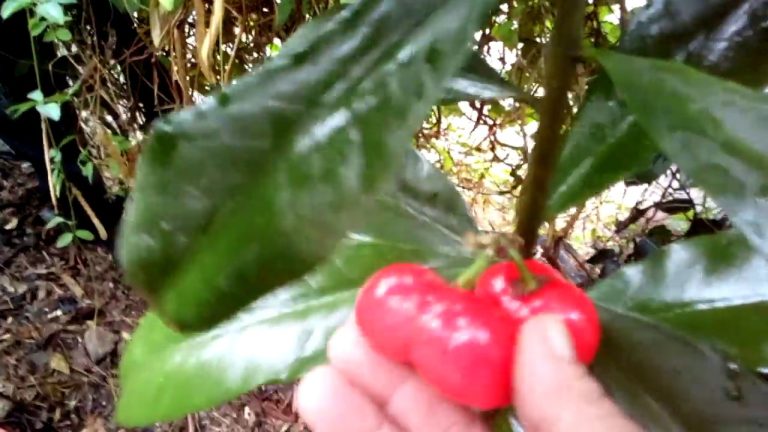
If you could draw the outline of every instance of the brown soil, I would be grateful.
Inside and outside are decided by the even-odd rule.
[[[46,231],[40,213],[47,211],[36,186],[37,182],[31,168],[26,164],[0,157],[0,432],[45,431],[77,431],[96,432],[125,430],[116,426],[112,420],[114,401],[119,389],[116,369],[126,341],[146,307],[145,303],[124,285],[111,254],[105,247],[82,243],[59,249],[54,244],[59,232]],[[213,411],[193,414],[172,424],[159,424],[140,431],[307,431],[291,408],[292,385],[263,387]],[[107,355],[95,362],[86,349],[84,334],[92,327],[116,342]]]

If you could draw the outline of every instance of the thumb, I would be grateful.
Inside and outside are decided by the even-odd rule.
[[[594,432],[635,432],[641,430],[607,396],[600,385],[589,373],[586,367],[577,360],[569,332],[561,319],[555,316],[542,315],[531,318],[521,328],[516,356],[515,375],[515,408],[523,427],[529,432],[587,431]]]

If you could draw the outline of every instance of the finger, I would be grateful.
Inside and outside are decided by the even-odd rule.
[[[390,361],[372,350],[355,324],[349,324],[340,328],[331,339],[328,345],[328,356],[333,367],[341,371],[350,382],[367,394],[383,408],[390,418],[408,431],[450,431],[473,432],[486,430],[478,415],[444,399],[425,383],[411,370],[404,366]]]
[[[307,374],[300,383],[296,391],[295,404],[299,413],[314,432],[400,432],[399,428],[395,427],[372,400],[349,383],[340,372],[329,366],[320,366]]]
[[[550,431],[633,432],[641,430],[607,396],[600,385],[589,373],[586,367],[577,360],[569,333],[561,319],[553,316],[539,316],[531,319],[523,325],[518,342],[515,372],[515,401],[517,413],[526,431]]]

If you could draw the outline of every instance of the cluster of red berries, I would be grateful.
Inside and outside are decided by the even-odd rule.
[[[533,289],[524,285],[522,272],[515,262],[501,262],[490,266],[480,275],[471,291],[454,287],[433,270],[419,264],[401,263],[390,265],[373,274],[362,287],[355,310],[356,320],[362,332],[373,348],[388,358],[409,365],[427,382],[448,398],[460,404],[482,410],[494,409],[510,405],[512,401],[512,374],[516,341],[519,328],[526,319],[538,314],[555,314],[562,317],[571,334],[578,359],[588,365],[597,353],[601,333],[598,313],[590,298],[551,266],[532,259],[523,263],[535,283]]]

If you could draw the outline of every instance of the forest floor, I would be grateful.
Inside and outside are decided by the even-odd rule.
[[[119,391],[117,369],[122,350],[147,306],[138,296],[121,283],[121,275],[110,252],[104,247],[84,243],[62,248],[55,247],[56,233],[46,232],[40,213],[47,211],[36,187],[38,182],[30,165],[0,156],[0,432],[53,431],[105,432],[126,430],[116,426],[112,419],[115,398]],[[143,432],[158,431],[234,431],[295,432],[308,430],[300,421],[291,406],[293,387],[288,385],[261,388],[215,410],[191,415],[177,422],[139,429]]]

